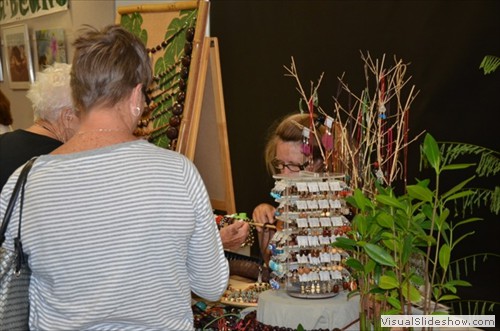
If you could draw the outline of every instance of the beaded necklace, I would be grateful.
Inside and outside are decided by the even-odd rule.
[[[170,149],[175,148],[176,140],[178,136],[185,101],[187,81],[189,74],[195,29],[194,27],[188,27],[189,22],[186,22],[183,26],[179,28],[171,35],[156,46],[147,49],[148,56],[152,57],[152,55],[163,50],[168,53],[168,47],[173,41],[182,31],[186,31],[186,41],[182,50],[180,58],[161,72],[157,71],[153,78],[153,85],[146,90],[146,93],[152,101],[145,109],[142,119],[138,121],[137,129],[134,134],[144,137],[150,142],[155,141],[165,135],[170,140],[169,145]],[[147,129],[150,124],[164,116],[169,116],[168,123],[152,129]],[[158,123],[165,123],[165,121],[161,121]]]
[[[149,48],[146,49],[148,54],[155,54],[155,53],[164,49],[172,42],[174,38],[180,34],[181,32],[185,30],[188,25],[189,22],[186,22],[185,24],[176,31],[173,34],[156,46]],[[194,36],[194,28],[189,28],[186,32],[186,40],[191,41],[193,40]]]

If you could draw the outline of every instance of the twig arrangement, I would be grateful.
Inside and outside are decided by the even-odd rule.
[[[346,92],[354,104],[343,105],[338,96],[333,96],[334,104],[331,116],[318,105],[317,92],[323,77],[322,73],[316,84],[311,83],[309,96],[307,95],[301,83],[293,57],[290,68],[286,67],[287,75],[295,78],[301,99],[307,104],[307,110],[311,115],[311,134],[317,141],[321,149],[325,164],[325,169],[346,174],[350,179],[350,187],[362,189],[364,193],[371,195],[375,193],[375,181],[390,187],[396,179],[402,179],[406,185],[407,153],[408,145],[418,139],[423,132],[409,139],[409,117],[411,105],[418,93],[412,85],[407,93],[406,90],[411,77],[406,77],[407,64],[394,57],[394,64],[388,69],[385,64],[385,54],[381,60],[371,58],[370,54],[361,54],[364,65],[366,86],[359,95],[352,91],[343,76],[338,78],[340,90]],[[326,126],[329,137],[320,137],[312,119],[315,109]]]

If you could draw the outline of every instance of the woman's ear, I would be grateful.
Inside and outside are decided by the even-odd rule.
[[[61,110],[60,118],[61,122],[62,122],[64,127],[68,127],[70,126],[74,116],[76,116],[72,108],[67,108],[62,111]]]
[[[138,107],[142,109],[143,107],[143,102],[144,102],[142,89],[143,85],[141,84],[137,84],[135,88],[132,91],[130,102],[131,102],[131,107],[133,108]]]

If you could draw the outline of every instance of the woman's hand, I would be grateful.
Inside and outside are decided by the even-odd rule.
[[[229,250],[236,250],[240,248],[247,238],[249,234],[250,225],[244,221],[237,221],[232,224],[222,227],[220,231],[221,241],[222,239],[223,248]]]
[[[275,223],[275,217],[274,219],[276,209],[275,207],[271,205],[266,203],[262,203],[257,206],[254,210],[252,216],[253,221],[256,223],[264,224],[268,223],[273,224]],[[263,228],[263,227],[259,226],[255,226],[258,232],[262,232]]]

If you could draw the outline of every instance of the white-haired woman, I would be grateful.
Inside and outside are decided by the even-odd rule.
[[[34,113],[34,124],[26,129],[20,129],[0,135],[0,189],[1,190],[9,177],[17,168],[34,156],[50,153],[69,139],[75,132],[80,122],[73,106],[70,83],[70,77],[71,65],[62,63],[55,63],[47,67],[41,72],[37,73],[37,78],[28,91],[26,96],[31,100]]]

